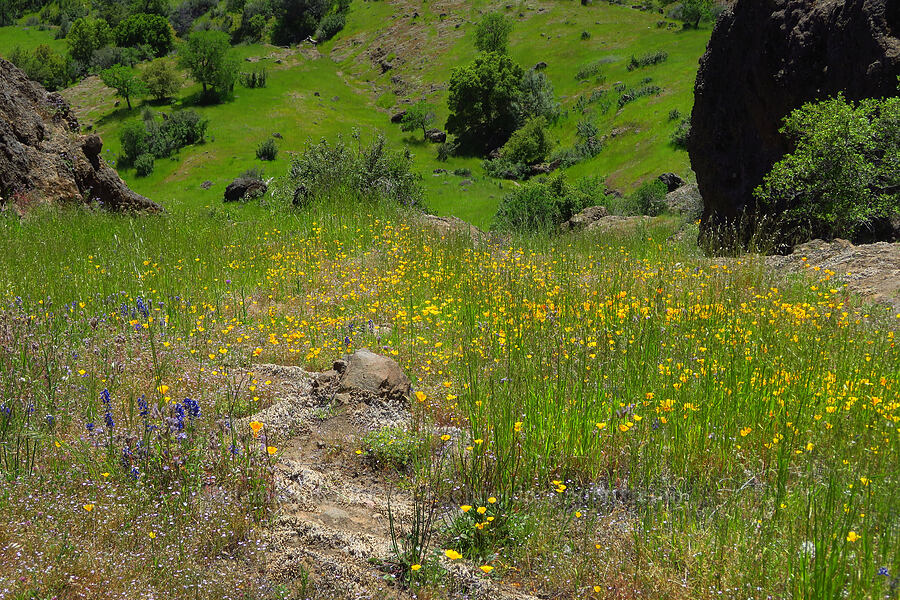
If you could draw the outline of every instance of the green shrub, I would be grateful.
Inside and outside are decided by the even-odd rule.
[[[690,117],[682,120],[681,121],[671,135],[670,138],[671,143],[677,148],[686,150],[691,131],[691,122]]]
[[[641,185],[628,199],[626,205],[628,210],[631,214],[655,216],[664,212],[667,207],[665,199],[668,190],[665,184],[657,179],[655,179]]]
[[[483,161],[482,165],[486,175],[493,178],[502,179],[519,180],[526,179],[531,172],[527,165],[521,162],[515,162],[505,158],[500,157],[490,160]]]
[[[552,144],[547,131],[547,120],[543,117],[537,117],[530,120],[521,128],[514,132],[510,138],[502,148],[500,153],[502,158],[513,163],[519,163],[532,164],[544,161],[549,153]]]
[[[342,13],[332,13],[322,18],[316,31],[315,37],[318,42],[328,41],[343,29],[346,23],[346,16]]]
[[[578,81],[584,81],[593,78],[599,83],[606,79],[601,73],[602,66],[608,61],[601,59],[582,66],[576,71],[575,78]]]
[[[125,123],[120,134],[122,153],[119,161],[126,165],[131,165],[142,154],[146,153],[158,158],[168,157],[179,149],[188,145],[204,141],[208,121],[201,118],[197,112],[192,110],[176,111],[160,122],[152,112],[147,111],[143,119]]]
[[[581,34],[580,38],[582,41],[586,41],[591,39],[591,33],[587,31],[583,31]]]
[[[626,105],[642,97],[652,95],[659,95],[662,91],[660,87],[655,85],[643,85],[637,88],[632,88],[622,94],[618,101],[618,105],[620,109]]]
[[[240,75],[240,81],[243,86],[248,89],[263,88],[267,87],[267,71],[264,67],[260,69],[248,72],[242,72]]]
[[[144,83],[147,90],[156,100],[161,101],[172,97],[178,92],[181,86],[181,82],[180,77],[173,63],[170,59],[162,58],[152,62],[145,67],[140,77]]]
[[[293,160],[289,178],[295,189],[303,191],[303,196],[307,199],[331,197],[348,192],[361,198],[392,201],[407,207],[424,208],[424,192],[421,175],[412,169],[412,156],[408,149],[396,152],[388,150],[384,136],[379,133],[368,146],[358,143],[355,151],[340,138],[333,145],[324,139],[318,143],[307,146],[303,152]]]
[[[558,173],[546,182],[538,181],[529,182],[506,195],[501,201],[492,225],[492,229],[504,231],[524,231],[547,232],[556,231],[561,224],[591,204],[591,199],[587,194],[567,184],[562,173]]]
[[[148,153],[144,153],[137,157],[134,162],[137,177],[144,177],[152,174],[154,167],[154,156]]]
[[[560,115],[560,106],[555,98],[553,86],[548,77],[542,72],[532,69],[524,72],[520,85],[520,93],[515,103],[520,121],[524,122],[535,117],[544,117],[548,123],[555,123]]]
[[[664,51],[658,51],[645,54],[639,57],[632,55],[626,69],[631,71],[648,66],[656,65],[666,61],[668,58],[668,53]]]
[[[512,29],[512,23],[505,17],[497,13],[491,12],[484,15],[476,28],[475,35],[475,46],[478,51],[488,53],[493,52],[506,55],[509,36]]]
[[[855,104],[839,96],[817,103],[809,103],[790,113],[781,131],[794,143],[795,150],[775,164],[755,193],[765,211],[783,215],[786,227],[797,230],[798,237],[861,237],[878,222],[900,212],[900,98],[868,99]]]
[[[131,16],[119,23],[115,30],[115,36],[116,44],[121,47],[134,47],[145,44],[149,45],[154,51],[155,56],[164,56],[174,48],[174,34],[168,19],[160,15],[140,13]]]
[[[450,79],[448,105],[450,115],[446,123],[446,130],[455,136],[462,147],[471,151],[489,151],[505,143],[516,128],[519,122],[517,103],[520,93],[520,86],[524,72],[511,58],[503,54],[492,52],[477,56],[472,63],[453,69]]]
[[[457,143],[450,141],[439,144],[437,151],[437,159],[442,162],[446,162],[449,158],[455,155],[457,151]]]
[[[365,456],[379,467],[403,470],[414,460],[418,446],[418,441],[412,433],[396,427],[385,427],[368,433],[362,439],[363,452]]]
[[[259,144],[256,150],[256,157],[261,160],[269,161],[273,161],[277,158],[278,150],[277,145],[274,139],[269,138]]]
[[[119,157],[119,163],[126,166],[134,164],[138,157],[145,154],[149,151],[149,147],[146,129],[143,121],[137,120],[125,122],[120,132],[119,136],[121,148],[121,154]]]

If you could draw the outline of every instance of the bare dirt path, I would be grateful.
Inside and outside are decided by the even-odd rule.
[[[275,481],[280,504],[277,516],[267,535],[269,549],[265,569],[270,580],[298,591],[305,585],[312,598],[414,598],[387,576],[392,555],[388,510],[389,503],[395,519],[406,517],[412,509],[409,495],[398,485],[400,474],[375,470],[355,453],[365,432],[385,426],[404,426],[409,418],[407,399],[363,390],[342,388],[336,373],[314,374],[295,367],[261,365],[254,367],[254,376],[271,379],[277,391],[278,402],[238,424],[245,427],[252,420],[261,421],[272,438],[281,441]],[[530,599],[529,595],[505,589],[480,574],[475,565],[446,561],[447,579],[443,597],[493,600]]]

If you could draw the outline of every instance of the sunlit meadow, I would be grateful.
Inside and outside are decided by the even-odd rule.
[[[776,278],[754,259],[703,259],[688,236],[672,237],[681,223],[665,220],[632,233],[509,239],[484,245],[462,237],[442,239],[410,215],[390,208],[344,201],[301,212],[251,207],[132,219],[84,212],[50,211],[0,222],[0,597],[21,598],[280,598],[282,590],[264,577],[265,527],[278,508],[271,480],[281,441],[231,425],[274,401],[266,382],[253,377],[253,363],[282,363],[322,370],[343,353],[366,346],[397,359],[415,383],[414,421],[440,427],[456,450],[442,467],[450,485],[442,501],[456,517],[441,523],[437,547],[481,567],[484,575],[553,598],[894,598],[900,586],[898,351],[895,345],[896,316],[861,304],[826,270],[793,281]],[[441,598],[440,586],[422,585],[419,597]],[[376,339],[369,324],[391,326],[389,336]]]

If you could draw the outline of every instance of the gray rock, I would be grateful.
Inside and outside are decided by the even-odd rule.
[[[696,184],[688,184],[680,187],[666,195],[665,201],[670,211],[676,213],[683,214],[692,219],[696,219],[700,217],[703,211],[703,200],[698,187]]]
[[[438,129],[431,129],[426,132],[425,136],[428,141],[432,143],[442,143],[446,142],[447,138],[447,134],[443,131]]]
[[[410,395],[411,383],[398,364],[390,358],[372,353],[367,349],[363,348],[346,357],[346,364],[339,368],[335,365],[335,370],[341,374],[340,385],[340,391],[359,390],[393,398],[406,397]]]
[[[583,210],[579,213],[575,215],[561,225],[561,231],[572,231],[587,228],[593,223],[609,215],[607,208],[603,206],[591,206]]]

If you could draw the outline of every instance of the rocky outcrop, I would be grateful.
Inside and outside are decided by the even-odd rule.
[[[668,193],[665,198],[665,202],[668,210],[673,213],[685,215],[693,220],[701,216],[703,209],[703,201],[698,188],[697,184],[685,184]]]
[[[849,290],[870,301],[888,305],[895,311],[900,311],[900,243],[881,242],[873,244],[855,245],[846,240],[836,239],[830,242],[817,239],[795,247],[790,255],[765,257],[765,261],[768,266],[779,271],[806,273],[819,279],[832,277],[838,281],[847,284]]]
[[[263,196],[267,191],[268,187],[266,183],[259,179],[248,177],[238,177],[227,186],[224,195],[224,202],[234,202],[254,199]]]
[[[560,225],[561,231],[572,231],[587,228],[594,223],[605,217],[609,216],[609,212],[607,208],[603,206],[590,206],[573,216],[568,220]]]
[[[754,207],[752,192],[772,166],[792,148],[779,130],[784,117],[804,103],[842,93],[849,99],[896,95],[900,61],[900,3],[896,0],[740,0],[718,19],[697,77],[689,149],[691,160],[704,201],[703,228],[706,232]]]
[[[106,164],[101,155],[102,142],[98,135],[80,136],[78,123],[69,106],[59,94],[49,93],[38,84],[29,80],[22,71],[7,61],[0,59],[0,205],[19,196],[39,202],[62,203],[95,203],[109,210],[158,212],[162,208],[152,201],[130,190],[113,169]]]

